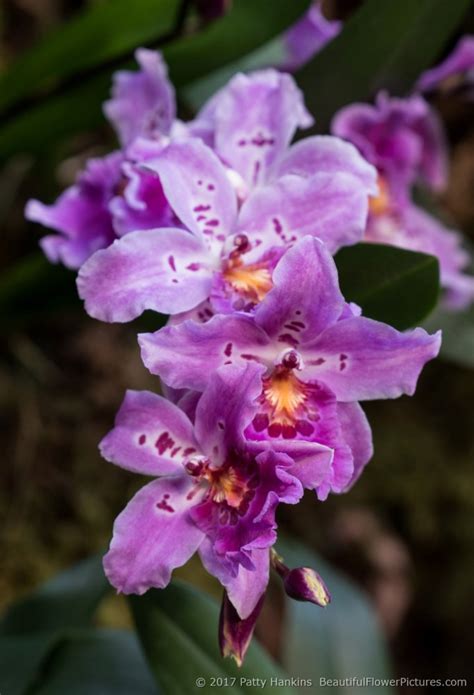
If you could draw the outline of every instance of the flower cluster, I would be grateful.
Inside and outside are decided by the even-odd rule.
[[[166,397],[148,392],[128,391],[112,430],[99,445],[105,460],[154,478],[139,491],[116,520],[110,548],[104,560],[106,574],[118,591],[141,594],[151,587],[165,588],[172,573],[197,551],[206,569],[226,587],[221,619],[221,651],[241,661],[250,640],[273,565],[290,596],[326,606],[330,595],[318,574],[309,568],[289,569],[275,552],[277,505],[297,503],[308,489],[320,499],[350,489],[372,456],[372,433],[359,401],[413,394],[422,366],[439,352],[440,338],[419,328],[404,332],[362,316],[359,306],[344,301],[332,253],[364,238],[370,198],[377,194],[377,171],[353,145],[334,136],[308,137],[291,144],[296,129],[310,126],[313,120],[293,79],[272,69],[235,77],[207,103],[191,123],[176,120],[174,94],[159,54],[138,50],[139,72],[118,72],[105,112],[118,134],[121,150],[91,162],[75,184],[52,207],[31,201],[26,214],[60,232],[42,240],[48,258],[79,269],[78,288],[89,314],[104,321],[129,321],[147,309],[171,315],[167,327],[138,337],[147,369],[161,377]]]
[[[392,98],[384,92],[379,93],[373,105],[361,103],[349,105],[335,115],[332,125],[332,133],[355,144],[364,157],[378,169],[378,194],[371,199],[370,212],[364,237],[365,241],[392,245],[433,255],[439,259],[445,306],[452,310],[463,309],[474,300],[474,278],[464,272],[470,264],[469,254],[463,249],[461,235],[445,226],[441,221],[418,206],[413,200],[413,188],[415,184],[421,184],[437,194],[444,189],[447,179],[447,144],[443,127],[435,111],[424,97],[438,89],[463,91],[472,100],[474,77],[474,36],[465,36],[459,42],[451,54],[439,65],[423,73],[418,80],[413,94],[405,98]],[[294,71],[306,62],[339,33],[341,22],[327,20],[322,13],[320,2],[315,2],[305,16],[286,33],[285,43],[287,52],[286,67]]]

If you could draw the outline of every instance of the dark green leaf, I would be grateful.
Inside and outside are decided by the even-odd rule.
[[[436,305],[439,293],[439,264],[435,257],[390,246],[366,243],[344,248],[338,252],[335,260],[338,268],[341,289],[347,301],[354,302],[361,306],[365,316],[388,323],[399,329],[405,329],[420,323]]]
[[[54,650],[61,640],[60,634],[56,632],[38,632],[33,634],[7,636],[0,633],[0,693],[7,695],[25,695],[29,692],[32,685],[37,679],[38,675],[49,656]]]
[[[443,334],[440,356],[448,360],[465,367],[474,368],[474,303],[471,307],[461,312],[440,308],[436,309],[423,326],[430,332],[441,329]]]
[[[194,691],[197,677],[206,679],[208,686],[204,691],[235,695],[243,693],[259,693],[262,689],[255,685],[242,683],[241,679],[256,678],[287,677],[254,640],[248,652],[243,666],[239,669],[231,659],[222,659],[219,653],[217,639],[219,608],[213,599],[183,582],[174,581],[166,590],[152,590],[140,597],[131,597],[131,605],[140,638],[150,666],[158,683],[167,694],[184,695]],[[227,687],[210,688],[212,677],[235,678],[234,684]],[[280,687],[277,691],[283,695],[295,695],[295,691],[288,687]]]
[[[36,695],[102,695],[158,695],[158,691],[144,658],[138,641],[134,633],[124,630],[114,630],[98,629],[74,633],[65,636],[48,660],[47,666],[40,675],[39,682],[34,691]]]
[[[16,635],[41,631],[56,630],[67,627],[80,627],[89,625],[97,607],[109,587],[103,571],[101,557],[95,556],[88,559],[68,570],[56,576],[27,597],[9,608],[0,624],[0,632],[7,635]]]
[[[0,79],[0,109],[3,110],[25,96],[47,90],[61,79],[92,67],[97,66],[142,44],[157,40],[172,30],[181,0],[135,0],[132,7],[129,0],[109,0],[108,2],[96,3],[87,11],[44,38],[39,44],[19,59]]]
[[[235,0],[232,11],[222,19],[215,22],[197,35],[182,39],[164,48],[163,52],[169,64],[171,76],[178,88],[185,86],[212,70],[216,70],[230,63],[240,56],[257,48],[280,32],[308,7],[308,0],[294,0],[290,3],[285,0],[273,0],[270,13],[268,0]],[[106,70],[84,84],[43,102],[23,112],[0,128],[0,158],[4,159],[17,152],[41,153],[70,135],[96,127],[104,121],[101,110],[101,102],[108,97],[110,86],[110,71]],[[135,67],[130,61],[125,67]]]
[[[320,573],[331,592],[332,600],[328,607],[323,609],[311,604],[289,600],[287,604],[286,634],[283,661],[286,670],[294,676],[312,680],[316,692],[320,686],[320,678],[342,679],[367,676],[383,679],[390,678],[390,667],[384,640],[380,632],[374,612],[368,601],[357,588],[306,547],[291,539],[278,541],[278,549],[287,564],[292,567],[305,566],[312,567]],[[374,686],[366,685],[359,690],[367,694],[388,695],[394,691],[389,687],[382,685]],[[349,689],[343,686],[329,688],[336,695],[344,695]]]
[[[189,84],[209,73],[224,66],[253,51],[269,41],[296,20],[309,6],[309,0],[271,0],[234,0],[233,10],[218,22],[211,24],[207,30],[191,37],[182,39],[174,44],[165,47],[163,52],[169,65],[171,78],[178,87]]]
[[[298,82],[305,93],[307,106],[316,117],[316,126],[319,131],[326,130],[334,113],[343,106],[355,101],[365,101],[382,88],[396,95],[403,94],[410,90],[420,73],[435,60],[469,8],[471,0],[399,0],[388,2],[377,0],[366,0],[360,10],[349,19],[340,35],[325,47],[323,51],[297,73]]]

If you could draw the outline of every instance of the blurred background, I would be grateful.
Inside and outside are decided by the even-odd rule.
[[[368,404],[365,408],[374,432],[375,456],[351,493],[318,504],[309,492],[301,505],[280,511],[280,527],[298,537],[353,580],[369,595],[388,641],[396,674],[420,677],[465,677],[474,683],[474,603],[471,596],[474,583],[474,370],[443,358],[426,366],[415,397]],[[101,460],[96,445],[111,425],[126,388],[158,390],[159,384],[141,365],[136,342],[137,325],[104,325],[86,316],[74,295],[73,274],[66,273],[50,287],[40,272],[37,291],[22,298],[19,309],[9,309],[1,323],[0,363],[1,449],[0,535],[2,564],[0,594],[2,608],[57,571],[107,546],[115,517],[142,480]],[[39,155],[22,150],[2,159],[0,178],[0,261],[2,274],[36,251],[41,229],[25,222],[23,212],[26,200],[33,196],[50,203],[71,182],[87,156],[108,152],[114,146],[112,134],[104,120],[101,125],[71,136],[66,142]],[[452,147],[451,177],[448,190],[440,202],[453,223],[474,238],[474,105],[454,94],[438,97],[436,104],[445,123]],[[0,62],[4,70],[46,32],[65,23],[88,3],[83,0],[2,0]],[[127,624],[125,605],[111,600],[100,614],[104,624]],[[324,7],[331,17],[347,17],[360,2],[333,2]],[[261,637],[276,654],[282,636],[260,627]],[[471,10],[447,51],[461,34],[474,31],[474,15]],[[195,563],[181,573],[192,581],[207,582]],[[265,612],[263,625],[279,624],[275,606]]]

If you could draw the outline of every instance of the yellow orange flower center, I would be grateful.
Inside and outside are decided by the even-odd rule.
[[[272,281],[271,274],[268,268],[265,264],[260,263],[244,265],[241,259],[237,258],[230,261],[223,274],[224,280],[231,285],[236,292],[252,302],[256,303],[262,301],[265,296],[272,288]]]
[[[234,509],[238,509],[249,491],[246,480],[239,476],[235,468],[231,466],[217,469],[208,469],[204,476],[211,485],[211,495],[214,502],[219,503],[225,502]]]
[[[384,177],[380,173],[377,179],[378,189],[378,195],[369,197],[369,210],[372,215],[383,215],[390,211],[391,203],[390,195],[388,185]]]
[[[270,412],[269,417],[271,422],[283,425],[293,424],[302,408],[305,404],[307,400],[307,390],[304,384],[290,371],[284,368],[277,367],[269,377],[264,379],[263,390],[263,397],[266,403],[270,408]]]

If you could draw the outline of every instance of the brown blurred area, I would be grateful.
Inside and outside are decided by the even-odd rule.
[[[397,674],[418,677],[466,677],[474,684],[474,603],[471,598],[474,581],[474,420],[473,416],[474,372],[439,359],[425,368],[415,397],[369,404],[365,407],[374,431],[375,457],[351,493],[318,504],[310,493],[298,508],[286,508],[280,515],[281,527],[298,535],[355,580],[370,595],[391,646]],[[126,388],[158,390],[159,383],[141,365],[133,326],[104,325],[87,317],[78,305],[18,324],[0,335],[0,425],[2,453],[0,503],[1,604],[6,605],[58,570],[106,546],[114,518],[142,480],[101,460],[96,444],[109,429]],[[24,156],[11,160],[0,174],[0,216],[3,232],[0,242],[0,265],[3,271],[36,248],[41,231],[23,221],[24,203],[31,195],[49,201],[72,180],[85,152],[98,153],[112,147],[111,135],[105,126],[102,131],[81,136],[70,143],[63,163],[53,157],[37,163]],[[447,126],[453,149],[450,184],[440,204],[456,225],[474,238],[474,107],[453,95],[441,97],[436,104]],[[22,51],[46,30],[62,21],[86,3],[74,0],[6,0],[2,6],[2,34],[0,61],[5,62]],[[331,9],[344,15],[344,3],[338,2]],[[473,32],[472,16],[463,29]]]

